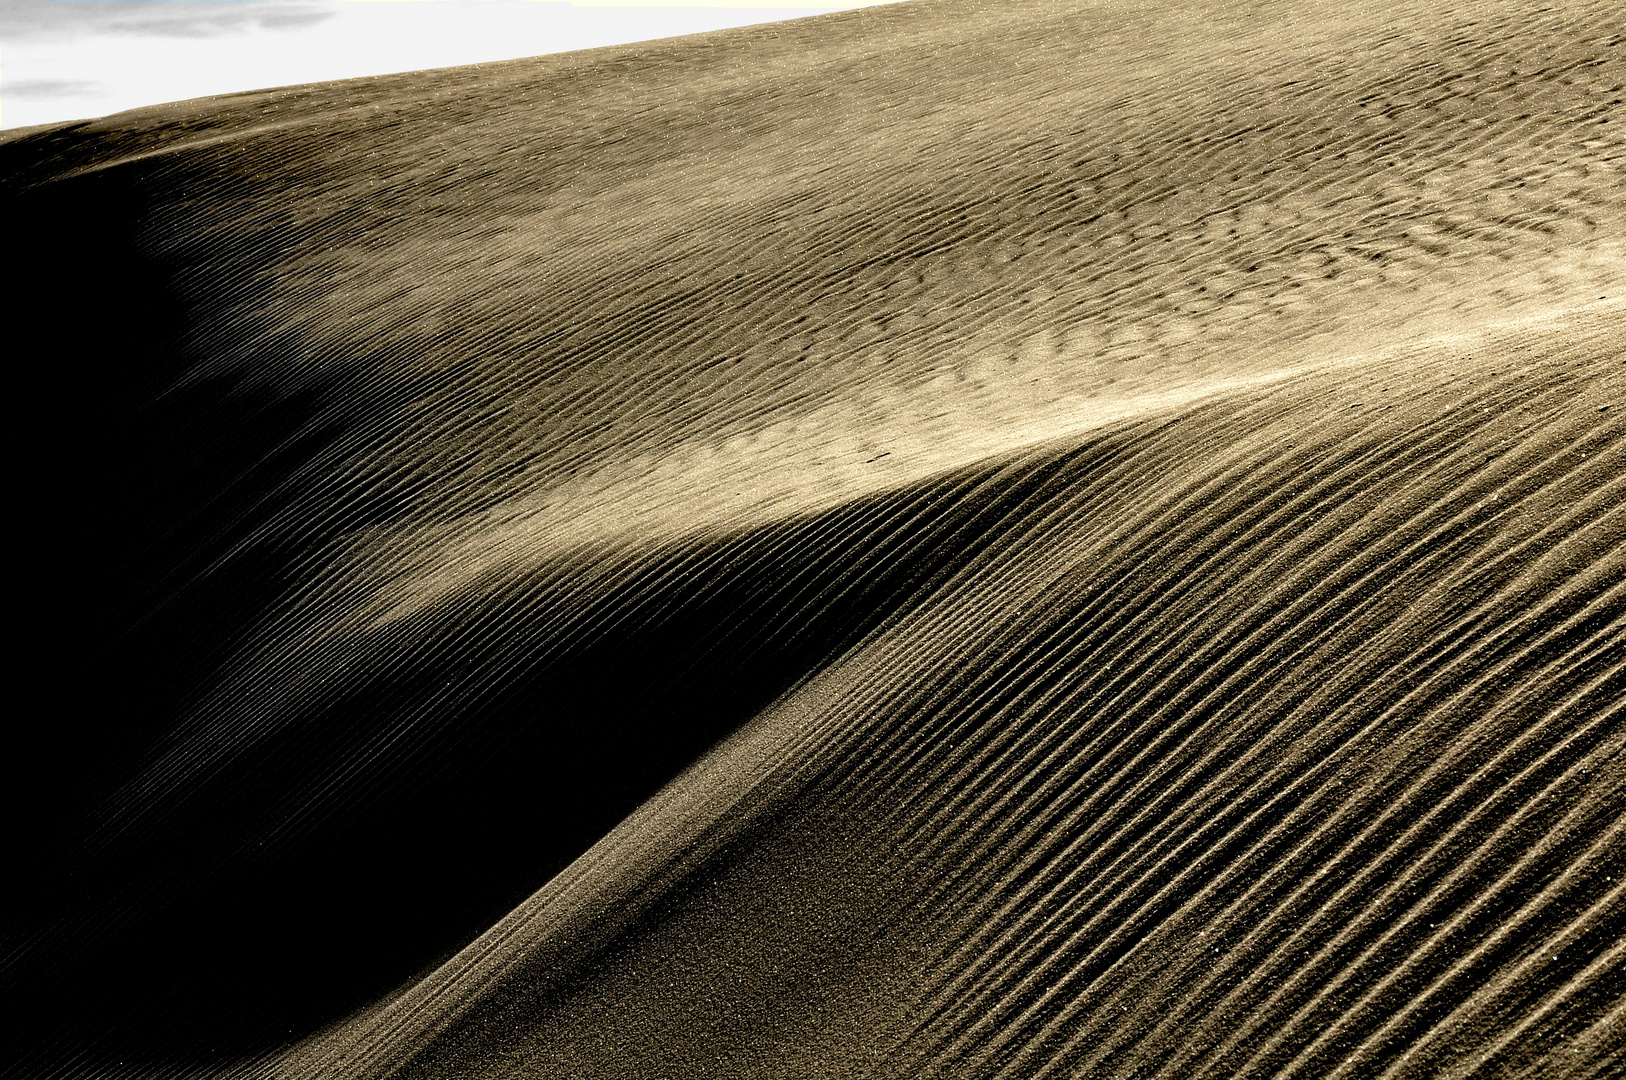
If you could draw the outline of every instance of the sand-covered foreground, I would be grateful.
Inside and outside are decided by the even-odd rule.
[[[24,405],[42,429],[19,468],[27,535],[23,677],[49,687],[19,779],[16,911],[3,972],[27,1077],[1605,1077],[1622,1062],[1626,907],[1626,428],[1626,22],[1610,3],[915,3],[620,49],[208,99],[13,136],[0,144],[6,218],[30,267],[14,310]]]

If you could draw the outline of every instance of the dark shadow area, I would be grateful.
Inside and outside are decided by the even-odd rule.
[[[13,833],[7,951],[27,942],[23,960],[7,963],[6,995],[16,995],[19,1030],[37,1033],[82,1009],[77,998],[115,958],[44,927],[76,910],[93,911],[109,899],[61,876],[87,817],[172,728],[179,713],[284,588],[293,551],[242,543],[290,508],[275,495],[286,477],[321,451],[331,434],[312,427],[313,401],[244,390],[218,378],[177,386],[195,359],[179,346],[187,316],[170,285],[174,274],[141,248],[135,233],[148,203],[132,170],[111,170],[4,196],[11,252],[23,271],[11,281],[13,311],[40,333],[13,364],[21,409],[14,486],[22,564],[16,668],[38,691],[19,702],[22,746],[9,771]],[[91,1011],[86,1033],[103,1021]]]
[[[137,773],[295,584],[295,569],[350,529],[401,515],[408,501],[375,496],[367,515],[345,502],[355,478],[311,468],[340,438],[365,446],[403,437],[386,422],[359,434],[337,418],[321,424],[315,399],[246,392],[223,378],[176,384],[198,359],[179,346],[189,315],[168,284],[176,273],[141,250],[134,231],[145,199],[135,170],[115,169],[10,197],[8,209],[31,267],[19,309],[54,332],[50,352],[25,367],[25,400],[52,404],[36,467],[24,472],[33,576],[24,594],[29,634],[21,667],[60,688],[46,714],[25,720],[36,747],[20,763],[20,925],[25,949],[6,980],[33,1073],[93,1076],[110,1061],[179,1067],[234,1058],[283,1045],[377,998],[477,936],[719,739],[893,614],[924,583],[972,555],[982,533],[1024,501],[1046,470],[987,484],[992,466],[742,536],[660,552],[583,600],[567,571],[543,570],[532,584],[429,627],[406,644],[354,642],[353,671],[278,721],[277,733],[206,780],[183,776],[164,800],[161,828],[85,848],[112,796]],[[208,718],[223,744],[263,718],[253,703]],[[272,370],[305,357],[241,357]],[[536,631],[565,613],[563,638]]]
[[[925,580],[950,570],[988,525],[1022,501],[1030,482],[969,491],[968,477],[709,547],[672,551],[594,599],[571,625],[604,628],[561,643],[522,630],[556,609],[548,586],[482,609],[474,625],[436,627],[409,656],[388,658],[408,679],[374,674],[341,688],[209,783],[185,791],[162,833],[109,850],[75,888],[105,898],[136,887],[146,910],[80,966],[60,1006],[72,1021],[51,1039],[63,1047],[97,1032],[109,1055],[189,1062],[276,1046],[364,1005],[473,938],[562,868],[705,749],[894,612]]]

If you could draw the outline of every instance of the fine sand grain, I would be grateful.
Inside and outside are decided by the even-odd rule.
[[[0,137],[0,184],[24,277],[14,311],[19,399],[37,428],[17,471],[26,550],[20,673],[50,690],[26,718],[4,980],[23,1077],[447,1078],[452,1077],[1601,1077],[1618,1075],[1626,1042],[1626,442],[1626,21],[1609,2],[915,2],[640,46],[211,98]]]

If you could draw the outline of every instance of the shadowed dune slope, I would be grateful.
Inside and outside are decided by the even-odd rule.
[[[17,832],[3,980],[27,1076],[1604,1076],[1620,1063],[1626,650],[1626,209],[1623,20],[1610,3],[912,3],[668,42],[187,102],[0,138],[0,187],[14,247],[28,262],[13,322],[47,329],[18,389],[44,426],[18,479],[30,526],[21,669],[54,690],[28,720],[38,747],[14,766]]]

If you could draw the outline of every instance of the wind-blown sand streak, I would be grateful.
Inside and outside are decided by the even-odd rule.
[[[28,1076],[1606,1076],[1619,1060],[1626,589],[1626,230],[1618,15],[1602,4],[1120,6],[920,2],[637,47],[216,98],[22,134],[0,144],[8,219],[38,263],[17,310],[62,334],[23,388],[62,417],[26,496],[42,528],[27,669],[61,672],[18,859],[25,881],[5,969]]]

